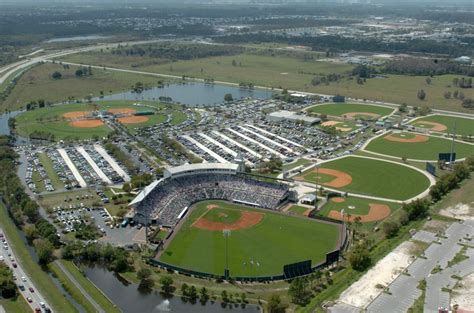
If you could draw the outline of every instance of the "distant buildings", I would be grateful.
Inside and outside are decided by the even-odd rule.
[[[472,64],[472,59],[470,57],[466,56],[461,56],[453,60],[456,62],[466,64]]]
[[[310,117],[303,114],[299,114],[291,111],[281,110],[283,111],[278,111],[267,114],[266,119],[273,122],[288,121],[297,122],[301,122],[307,125],[312,125],[317,124],[321,122],[321,119],[313,117]]]

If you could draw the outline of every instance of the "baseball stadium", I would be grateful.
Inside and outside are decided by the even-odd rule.
[[[245,174],[243,161],[236,160],[236,164],[228,163],[208,163],[183,165],[165,170],[164,177],[145,188],[130,204],[132,208],[131,216],[136,222],[148,225],[157,225],[168,230],[168,234],[154,258],[148,261],[152,264],[170,270],[199,277],[228,278],[243,281],[264,281],[285,279],[310,273],[316,269],[336,261],[346,239],[344,223],[330,219],[317,219],[286,214],[281,209],[298,200],[296,192],[290,189],[288,182],[263,181],[251,175]]]

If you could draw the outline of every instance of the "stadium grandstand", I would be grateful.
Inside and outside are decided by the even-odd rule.
[[[287,184],[261,181],[243,173],[243,162],[237,164],[212,163],[190,164],[176,167],[165,170],[164,177],[145,187],[130,204],[133,218],[137,223],[148,224],[157,224],[169,227],[174,227],[194,203],[206,200],[223,200],[244,205],[274,210],[294,197]]]

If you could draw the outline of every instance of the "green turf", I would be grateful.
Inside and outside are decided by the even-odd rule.
[[[420,160],[438,160],[438,153],[449,153],[451,149],[452,140],[429,136],[429,141],[414,143],[404,143],[389,141],[382,136],[371,141],[365,150],[396,157]],[[455,142],[454,149],[458,159],[466,157],[474,154],[474,146],[466,143]],[[407,136],[402,138],[410,138],[408,133],[401,133]]]
[[[211,210],[206,213],[201,217],[203,218],[210,221],[223,223],[227,224],[231,224],[234,223],[240,219],[241,215],[239,210],[224,208],[219,208],[217,209]]]
[[[283,265],[309,259],[313,260],[313,265],[325,260],[326,253],[335,249],[338,241],[338,226],[307,219],[287,216],[267,211],[258,210],[265,214],[263,220],[256,226],[242,230],[232,231],[228,241],[228,249],[230,274],[236,276],[258,276],[283,274]],[[205,212],[207,204],[217,204],[224,208],[255,211],[257,210],[219,201],[205,201],[197,204],[196,208],[189,216],[168,247],[161,256],[160,260],[167,263],[194,270],[222,275],[224,271],[225,252],[225,241],[221,231],[211,231],[194,228],[190,225]],[[254,266],[249,262],[254,260]],[[255,265],[258,260],[260,266]]]
[[[290,212],[296,213],[297,214],[302,215],[310,208],[294,205],[293,205],[287,210]]]
[[[45,152],[43,152],[38,154],[38,158],[47,174],[49,179],[50,179],[52,184],[56,190],[64,188],[64,185],[59,178],[55,170],[54,169],[52,161],[49,158]]]
[[[77,312],[74,306],[63,296],[61,291],[56,287],[51,279],[46,272],[42,270],[40,266],[33,260],[15,225],[8,215],[7,210],[0,202],[0,225],[2,229],[7,235],[9,243],[22,267],[32,280],[33,283],[46,299],[54,311],[61,312]]]
[[[393,203],[367,199],[354,197],[345,198],[345,201],[340,203],[332,202],[330,199],[327,203],[318,213],[323,216],[328,216],[329,212],[334,211],[340,212],[343,208],[346,214],[351,214],[366,215],[369,211],[370,207],[369,206],[370,203],[377,204],[384,204],[390,207],[392,212],[400,207],[400,204]]]
[[[352,178],[352,182],[348,185],[339,189],[344,191],[381,197],[389,199],[400,200],[406,200],[413,197],[426,190],[429,186],[429,181],[427,177],[421,173],[401,164],[396,164],[378,160],[350,156],[321,164],[321,168],[325,168],[339,170],[349,174]],[[310,179],[306,178],[305,180],[312,183],[316,183],[315,179]],[[311,172],[305,172],[303,176]]]
[[[310,163],[312,161],[302,158],[301,158],[296,161],[282,166],[284,171],[288,171],[289,170],[297,167],[301,165],[306,165]]]
[[[343,117],[346,113],[357,112],[364,113],[364,112],[377,114],[381,116],[386,116],[393,112],[393,109],[388,108],[379,106],[349,103],[333,103],[329,104],[317,105],[310,108],[307,111],[311,113],[324,114],[331,116],[336,116]],[[367,117],[362,114],[355,117],[362,118]],[[340,124],[336,126],[341,127]]]
[[[107,125],[91,128],[80,128],[69,126],[69,120],[62,117],[64,113],[76,111],[92,111],[96,109],[105,110],[116,108],[128,108],[136,110],[137,112],[158,110],[158,113],[154,115],[148,115],[149,120],[143,123],[131,124],[124,124],[127,128],[132,129],[154,125],[166,121],[168,111],[175,115],[178,106],[167,106],[161,103],[151,102],[140,102],[147,106],[137,106],[133,105],[134,101],[97,101],[96,106],[89,104],[73,104],[61,105],[33,110],[21,114],[16,117],[17,125],[17,130],[19,134],[26,137],[30,134],[35,131],[49,132],[55,135],[55,139],[58,140],[69,138],[76,139],[88,139],[96,136],[103,137],[112,131]],[[186,119],[186,114],[179,112],[176,117],[176,122],[181,122]]]
[[[0,299],[0,306],[2,306],[6,312],[10,313],[11,312],[30,312],[31,310],[30,306],[22,296],[18,295],[17,297],[9,299]]]
[[[418,119],[411,123],[413,125],[417,127],[426,128],[431,128],[431,126],[427,125],[424,127],[421,125],[423,121],[436,122],[445,125],[448,129],[442,132],[447,132],[452,133],[454,129],[454,125],[456,125],[456,131],[455,129],[456,134],[466,136],[474,136],[474,119],[469,119],[465,118],[448,116],[444,115],[433,115]]]

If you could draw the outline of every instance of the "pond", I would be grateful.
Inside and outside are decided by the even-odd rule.
[[[23,112],[24,111],[10,111],[12,112],[1,114],[0,115],[0,135],[9,135],[10,133],[9,125],[8,124],[8,120],[13,117],[14,117]]]
[[[193,106],[216,105],[220,105],[224,103],[224,96],[229,93],[232,94],[234,100],[245,98],[262,99],[268,99],[272,97],[273,91],[266,89],[247,89],[231,86],[216,84],[192,83],[184,84],[172,84],[163,86],[163,88],[155,87],[144,90],[140,93],[136,93],[131,91],[107,95],[101,98],[96,98],[93,100],[154,100],[158,101],[160,97],[170,97],[173,102]]]
[[[192,304],[188,302],[183,302],[180,297],[174,297],[170,299],[166,299],[157,291],[153,291],[149,293],[143,293],[138,290],[136,284],[131,284],[104,268],[99,266],[87,267],[85,270],[87,277],[99,288],[124,312],[140,312],[144,313],[153,312],[159,313],[160,312],[185,313],[191,312],[196,313],[219,313],[223,312],[250,313],[256,313],[261,311],[257,306],[247,305],[243,308],[241,306],[223,307],[218,303],[201,305],[199,302]]]
[[[46,41],[44,42],[49,43],[62,42],[79,41],[92,40],[107,39],[112,37],[110,36],[90,35],[86,35],[88,36],[79,36],[67,37],[53,38]]]

